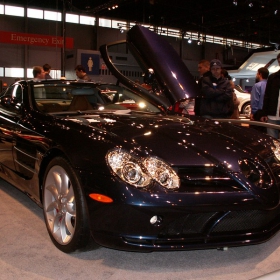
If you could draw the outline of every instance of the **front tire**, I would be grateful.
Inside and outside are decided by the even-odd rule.
[[[70,253],[83,248],[90,242],[90,234],[87,209],[85,198],[82,189],[81,185],[73,169],[67,161],[61,157],[52,159],[47,167],[43,181],[43,209],[46,226],[51,239],[55,246],[65,253]]]

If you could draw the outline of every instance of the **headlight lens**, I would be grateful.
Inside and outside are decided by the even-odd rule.
[[[272,149],[274,153],[274,154],[279,161],[280,159],[280,142],[278,140],[274,139],[273,138],[274,148],[272,145]]]
[[[149,157],[142,161],[136,157],[123,150],[119,149],[117,150],[113,150],[108,152],[106,157],[108,165],[111,167],[112,171],[124,181],[136,187],[142,188],[146,187],[154,180],[158,182],[162,186],[168,189],[175,189],[179,188],[180,184],[180,180],[176,173],[168,164],[157,158]]]
[[[144,165],[153,179],[154,179],[160,184],[164,187],[168,189],[174,189],[179,188],[180,184],[180,182],[179,178],[174,170],[167,164],[161,160],[156,158],[150,157],[144,160]]]
[[[122,150],[114,150],[107,153],[107,161],[108,165],[112,168],[113,172],[126,182],[137,187],[145,187],[150,184],[151,180],[150,176],[144,172],[137,158]]]

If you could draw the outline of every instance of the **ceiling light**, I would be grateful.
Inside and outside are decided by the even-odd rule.
[[[278,10],[275,10],[274,13],[275,16],[278,12]]]
[[[249,82],[249,79],[246,79],[246,82]]]
[[[188,38],[188,43],[191,44],[192,42],[191,38]]]
[[[118,5],[111,5],[113,6],[109,6],[108,9],[109,10],[117,9],[118,7]]]
[[[238,2],[237,1],[233,1],[233,5],[237,6],[238,4]]]
[[[249,4],[249,7],[253,7],[253,3],[251,1]]]
[[[197,45],[201,45],[201,41],[199,40],[198,39]]]

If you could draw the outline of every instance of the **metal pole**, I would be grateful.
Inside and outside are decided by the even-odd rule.
[[[63,4],[62,19],[62,30],[63,44],[61,52],[61,76],[64,77],[65,77],[65,53],[66,35],[65,37],[66,27],[65,23],[66,19],[66,13],[65,0],[63,0]]]

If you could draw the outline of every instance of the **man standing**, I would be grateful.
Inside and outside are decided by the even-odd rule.
[[[202,77],[202,85],[201,90],[202,96],[201,101],[200,112],[201,116],[208,118],[228,118],[232,115],[234,106],[233,101],[233,91],[232,86],[229,80],[223,77],[221,73],[222,71],[222,66],[221,61],[217,59],[213,59],[210,63],[210,67],[211,75],[207,77]]]
[[[51,75],[50,77],[51,66],[50,65],[46,63],[46,64],[43,65],[43,67],[45,74],[45,79],[52,79]]]
[[[268,78],[264,97],[263,105],[263,109],[264,117],[261,118],[261,121],[266,121],[269,123],[273,124],[280,125],[280,118],[279,114],[280,104],[279,94],[280,86],[280,70],[275,73],[271,74]],[[279,138],[279,131],[280,130],[276,129],[267,128],[267,133],[271,136],[275,138]],[[280,52],[277,56],[277,60],[280,67]]]
[[[77,65],[75,68],[76,76],[81,80],[87,80],[89,81],[90,79],[87,74],[85,68],[81,65]]]
[[[252,88],[251,95],[251,112],[250,119],[253,120],[258,120],[255,115],[255,118],[254,116],[257,111],[262,109],[263,105],[263,101],[266,87],[267,83],[267,79],[269,75],[269,71],[266,67],[262,67],[257,70],[256,77],[256,81],[257,81]]]
[[[211,75],[210,67],[210,63],[208,60],[202,59],[204,60],[200,60],[198,64],[198,70],[200,77],[198,81],[198,85],[200,93],[201,93],[202,81],[203,77],[207,77]],[[200,115],[200,102],[201,96],[197,96],[195,99],[195,103],[194,108],[195,115]]]
[[[198,66],[198,71],[200,75],[200,79],[198,80],[201,80],[201,77],[209,76],[211,75],[210,68],[210,62],[208,60],[202,59],[204,60],[199,61]]]
[[[45,73],[43,69],[43,67],[39,66],[34,66],[33,69],[33,76],[35,81],[37,80],[41,80],[45,79]]]

